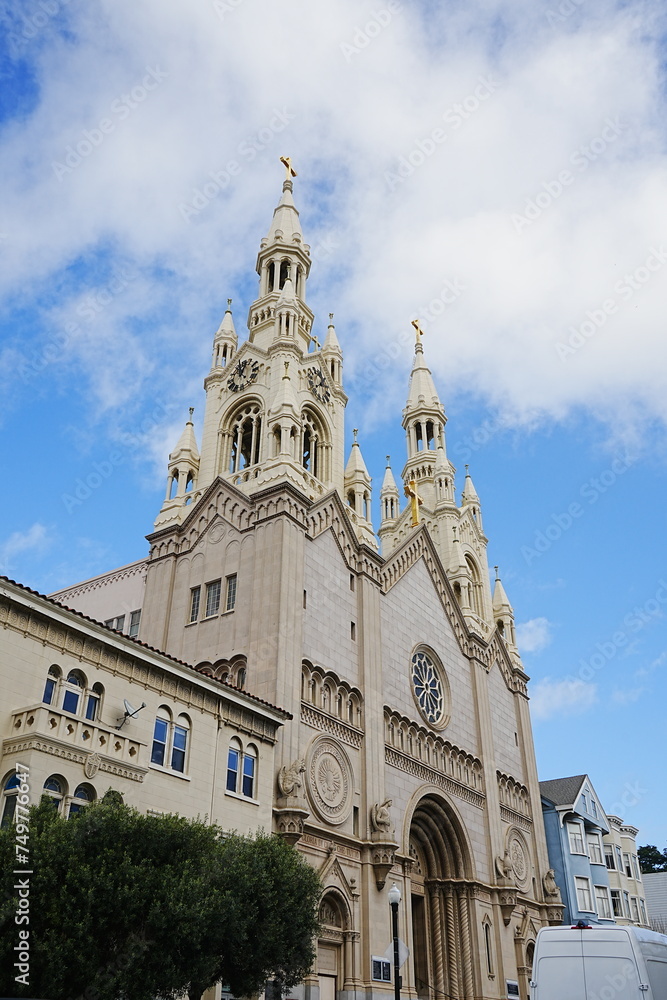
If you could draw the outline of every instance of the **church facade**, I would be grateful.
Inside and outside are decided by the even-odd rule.
[[[371,482],[356,436],[345,462],[343,354],[331,316],[321,344],[306,296],[311,259],[294,202],[290,161],[282,195],[257,256],[258,296],[249,309],[246,339],[237,336],[230,305],[214,338],[211,368],[205,379],[206,408],[200,449],[191,418],[169,459],[166,497],[150,534],[148,559],[51,596],[121,631],[130,625],[140,641],[194,667],[204,683],[223,682],[283,711],[275,735],[270,811],[273,830],[298,847],[322,876],[321,932],[316,968],[300,990],[312,1000],[388,997],[393,991],[389,887],[400,888],[399,933],[410,954],[401,953],[404,996],[474,1000],[528,995],[532,949],[539,926],[561,921],[562,907],[549,867],[524,673],[516,645],[512,609],[500,579],[491,589],[480,501],[469,474],[457,503],[454,468],[446,454],[446,416],[426,361],[418,326],[403,422],[407,450],[400,491],[389,465],[382,482],[379,545],[371,519]],[[401,492],[410,499],[401,511]]]

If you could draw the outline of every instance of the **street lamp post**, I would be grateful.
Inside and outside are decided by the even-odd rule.
[[[394,1000],[400,1000],[400,978],[399,971],[400,967],[399,956],[398,917],[398,909],[401,898],[401,894],[399,888],[394,883],[389,891],[388,896],[392,912],[393,954],[394,952]]]

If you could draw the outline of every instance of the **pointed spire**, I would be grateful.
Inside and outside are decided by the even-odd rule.
[[[289,369],[291,363],[285,359],[283,373],[280,387],[277,393],[274,405],[271,408],[271,414],[276,416],[289,410],[294,415],[299,415],[299,407],[295,391],[292,383]]]
[[[475,488],[469,472],[469,467],[466,463],[465,467],[466,473],[464,485],[462,493],[462,505],[470,503],[475,503],[479,504],[480,500]]]
[[[234,324],[231,306],[232,304],[232,298],[227,298],[227,308],[223,317],[223,319],[218,330],[218,334],[225,334],[232,337],[236,337],[237,336]]]
[[[278,298],[276,306],[276,311],[282,306],[289,304],[296,304],[296,297],[293,283],[290,276],[286,280]]]
[[[303,236],[300,225],[299,214],[293,199],[293,183],[291,177],[296,175],[295,171],[290,172],[288,167],[288,176],[283,183],[281,200],[275,210],[268,235],[268,242],[279,240],[284,243],[303,242]],[[282,162],[290,158],[280,158]]]
[[[337,337],[333,320],[334,314],[329,312],[329,323],[326,338],[324,344],[324,351],[335,351],[339,353],[342,351]]]
[[[169,462],[173,463],[189,459],[197,463],[200,457],[195,435],[192,419],[194,408],[190,406],[189,413],[189,418],[175,448],[169,455]]]
[[[395,491],[396,495],[399,495],[397,485],[394,478],[390,463],[390,456],[387,454],[386,459],[387,463],[381,489],[382,492]]]
[[[503,614],[508,614],[513,615],[513,609],[510,603],[498,573],[498,566],[495,566],[496,577],[493,595],[493,607],[494,615],[498,617]]]
[[[469,568],[466,562],[459,539],[457,526],[452,526],[453,540],[452,553],[450,567],[450,573],[454,576],[469,575]]]
[[[345,479],[352,478],[358,475],[365,477],[370,483],[370,477],[361,452],[357,439],[358,430],[355,428],[353,431],[354,438],[347,464],[345,470]]]
[[[431,408],[435,407],[442,408],[430,370],[425,362],[423,347],[421,340],[423,333],[417,321],[413,321],[416,333],[415,352],[406,407],[406,412],[421,407]]]

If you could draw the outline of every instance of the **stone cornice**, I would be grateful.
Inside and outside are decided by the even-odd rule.
[[[76,748],[61,741],[48,736],[35,735],[6,738],[2,743],[3,755],[16,755],[31,750],[36,750],[69,761],[84,765],[91,754],[87,751]],[[99,771],[108,773],[123,777],[142,783],[149,769],[136,765],[131,765],[126,762],[115,761],[107,756],[99,754],[100,759]]]

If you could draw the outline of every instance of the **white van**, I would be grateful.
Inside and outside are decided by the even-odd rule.
[[[540,929],[536,942],[531,983],[531,1000],[667,1000],[667,936],[634,926],[552,926]]]

